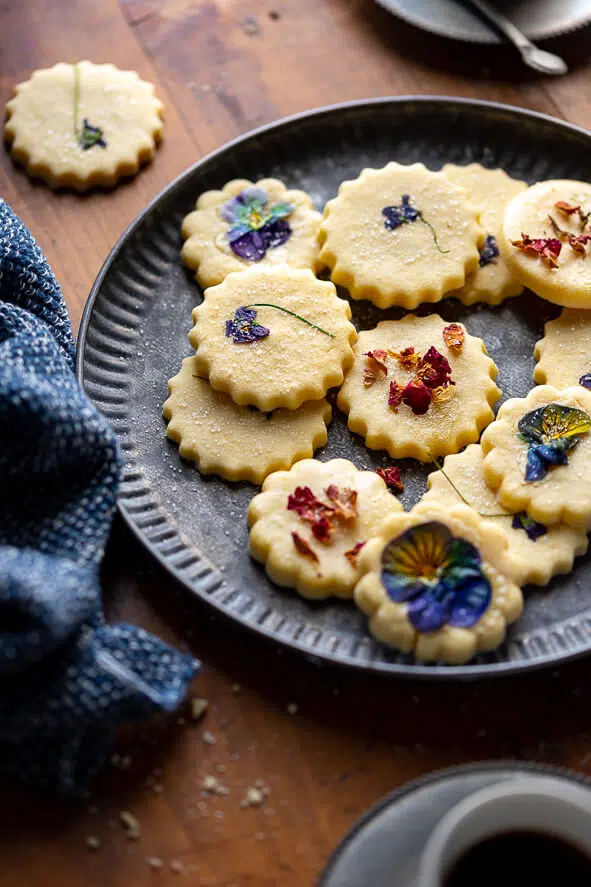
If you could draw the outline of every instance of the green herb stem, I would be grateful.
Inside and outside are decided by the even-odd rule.
[[[423,223],[428,226],[432,234],[434,241],[434,243],[438,251],[442,254],[446,254],[450,252],[449,248],[445,250],[439,246],[436,233],[434,228],[431,223],[430,223],[424,218],[422,214],[420,214],[420,218]]]
[[[335,334],[329,332],[313,322],[296,313],[277,305],[270,303],[252,303],[244,307],[249,308],[270,307],[296,318],[307,325],[315,329],[325,335],[331,338],[335,338]]]
[[[432,462],[442,474],[463,503],[475,510],[473,505],[467,500],[439,463],[431,453],[429,453],[429,458]],[[498,518],[511,516],[513,513],[485,513],[477,511],[477,514],[482,517],[491,518]]]

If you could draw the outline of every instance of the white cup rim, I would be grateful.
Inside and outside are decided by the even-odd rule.
[[[453,859],[454,855],[450,850],[450,845],[454,838],[459,840],[462,827],[467,823],[472,815],[487,808],[491,811],[500,805],[514,804],[528,799],[534,799],[539,803],[546,801],[548,807],[568,809],[573,815],[585,818],[589,836],[588,840],[582,841],[579,835],[573,835],[560,819],[554,828],[528,826],[526,820],[521,826],[509,825],[505,831],[527,830],[541,832],[574,844],[591,858],[591,791],[582,784],[578,785],[552,776],[539,775],[515,777],[477,791],[462,800],[452,807],[435,828],[428,840],[421,858],[417,887],[442,887],[446,868],[446,854]],[[465,846],[460,846],[455,856],[455,860],[476,843],[502,833],[504,828],[491,827],[488,832],[484,826],[479,835]]]

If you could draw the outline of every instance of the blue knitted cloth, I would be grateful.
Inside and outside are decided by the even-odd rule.
[[[74,344],[66,308],[58,285],[37,244],[20,220],[0,197],[0,772],[63,791],[82,791],[109,753],[116,726],[178,706],[198,664],[135,626],[105,624],[101,608],[99,568],[116,502],[120,460],[115,434],[83,393],[73,374]]]

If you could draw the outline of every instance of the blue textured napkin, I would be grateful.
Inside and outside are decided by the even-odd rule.
[[[57,282],[33,237],[0,197],[0,771],[37,784],[73,792],[83,789],[109,754],[116,726],[178,706],[198,664],[135,626],[105,624],[101,608],[99,568],[115,506],[121,460],[114,432],[84,394],[73,375],[74,344],[66,308]]]

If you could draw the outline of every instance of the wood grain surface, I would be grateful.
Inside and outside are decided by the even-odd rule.
[[[211,707],[202,722],[194,726],[186,712],[122,735],[120,757],[83,802],[58,800],[8,785],[0,786],[0,887],[139,887],[185,883],[213,887],[301,887],[313,884],[338,839],[370,804],[407,780],[438,768],[474,760],[508,758],[560,764],[591,773],[591,695],[587,661],[552,672],[479,684],[435,685],[383,679],[312,664],[235,628],[181,591],[143,552],[120,521],[116,520],[104,566],[105,601],[110,619],[134,621],[201,657],[204,666],[193,692],[208,699]],[[106,193],[52,193],[44,184],[34,183],[0,150],[0,193],[31,228],[60,280],[76,327],[94,276],[121,233],[150,199],[187,166],[236,135],[284,115],[333,102],[387,94],[450,94],[523,105],[591,128],[587,30],[550,45],[568,56],[573,73],[553,81],[525,73],[509,49],[460,45],[421,34],[396,21],[370,0],[120,0],[0,0],[0,101],[8,101],[15,85],[36,68],[84,58],[137,70],[143,78],[154,81],[166,107],[166,136],[154,163],[134,179]],[[140,840],[130,841],[118,819],[121,810],[131,810],[141,824]],[[240,806],[249,786],[269,789],[260,807]],[[209,775],[230,793],[211,796],[201,788]],[[101,848],[89,851],[86,838],[98,837]]]

